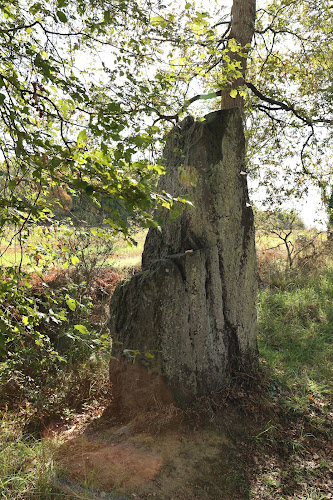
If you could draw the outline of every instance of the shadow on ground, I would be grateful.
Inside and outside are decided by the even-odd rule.
[[[127,408],[127,412],[119,412],[116,401],[106,408],[103,414],[84,427],[77,426],[75,432],[65,438],[64,443],[59,449],[57,460],[62,469],[62,477],[57,486],[63,493],[74,498],[112,498],[116,500],[134,499],[183,500],[241,500],[249,498],[262,499],[329,499],[333,486],[331,474],[333,447],[328,441],[330,421],[319,429],[313,427],[310,419],[304,414],[289,415],[283,406],[281,393],[278,401],[270,396],[262,376],[254,385],[237,381],[225,391],[197,400],[190,408],[180,409],[174,403],[160,404],[156,399],[146,406]]]

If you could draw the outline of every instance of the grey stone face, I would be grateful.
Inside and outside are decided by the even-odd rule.
[[[167,172],[160,180],[160,188],[174,196],[188,194],[194,207],[187,207],[177,219],[171,220],[169,212],[165,213],[161,230],[151,229],[148,233],[142,258],[142,270],[129,281],[119,284],[112,297],[110,327],[114,344],[113,357],[122,360],[124,348],[138,351],[135,362],[162,379],[177,399],[188,401],[197,396],[221,389],[234,371],[251,369],[257,361],[255,296],[256,292],[256,261],[254,235],[253,214],[249,203],[244,161],[244,138],[242,121],[237,109],[211,112],[202,123],[188,117],[170,132],[164,153],[164,162]],[[118,362],[114,358],[110,364],[110,379]]]

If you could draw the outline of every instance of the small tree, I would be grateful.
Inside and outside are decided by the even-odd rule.
[[[261,231],[266,235],[276,237],[279,242],[275,245],[266,249],[267,250],[271,250],[282,246],[285,248],[287,257],[287,266],[290,270],[293,268],[296,258],[309,247],[313,245],[318,234],[316,233],[308,238],[304,234],[300,235],[295,234],[295,230],[303,230],[305,227],[304,222],[296,211],[292,210],[266,211],[257,210],[255,216],[256,228]]]

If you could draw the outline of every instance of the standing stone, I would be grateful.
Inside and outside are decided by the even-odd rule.
[[[255,296],[256,292],[256,262],[253,215],[249,202],[245,169],[245,144],[242,121],[237,108],[209,113],[203,122],[195,122],[193,117],[187,117],[170,132],[164,152],[165,175],[161,179],[159,188],[174,196],[189,195],[194,206],[185,208],[179,217],[173,220],[167,211],[161,229],[150,229],[146,239],[142,260],[142,271],[117,286],[112,298],[110,324],[113,348],[110,370],[111,379],[119,387],[121,377],[127,365],[119,362],[127,353],[135,356],[135,367],[144,368],[166,384],[175,398],[186,402],[197,396],[220,390],[234,372],[251,370],[257,361]],[[137,390],[142,382],[137,377]]]

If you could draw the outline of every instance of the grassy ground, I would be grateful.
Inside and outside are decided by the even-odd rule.
[[[140,267],[141,263],[141,257],[143,249],[145,239],[146,235],[146,231],[142,231],[137,233],[134,237],[136,241],[137,245],[131,246],[125,241],[120,239],[115,243],[110,261],[111,265],[117,269],[130,268],[136,268]]]
[[[260,277],[258,304],[259,344],[261,371],[253,384],[231,384],[225,392],[197,402],[186,414],[171,408],[155,414],[146,414],[137,422],[117,422],[108,409],[107,364],[91,361],[77,370],[82,372],[75,377],[62,377],[57,394],[51,395],[61,400],[66,392],[82,397],[79,388],[83,379],[88,386],[83,405],[64,404],[61,418],[49,419],[37,439],[29,431],[29,423],[39,417],[26,399],[14,413],[4,406],[0,424],[0,498],[19,499],[93,498],[179,500],[230,500],[235,499],[320,500],[333,498],[332,467],[333,463],[332,424],[333,411],[332,400],[333,358],[332,336],[333,326],[333,268],[332,249],[325,243],[320,243],[312,254],[295,263],[295,270],[286,269],[284,253],[279,249],[264,252],[262,247],[258,249],[258,266]],[[124,268],[138,267],[144,236],[139,234],[139,247],[129,247],[126,242],[119,241],[113,246],[112,261],[121,278]],[[112,470],[105,468],[112,463]]]
[[[274,417],[267,422],[266,426],[256,439],[259,456],[257,460],[259,473],[256,488],[258,498],[278,498],[323,499],[332,498],[333,485],[330,473],[333,455],[332,436],[332,421],[333,413],[332,396],[333,364],[333,274],[332,247],[323,241],[317,249],[313,257],[302,262],[292,270],[282,268],[280,255],[271,256],[269,262],[259,262],[259,268],[263,271],[258,301],[259,348],[262,367],[268,378],[268,397],[274,411]]]
[[[19,415],[10,415],[4,412],[0,423],[0,498],[8,499],[31,498],[52,498],[53,484],[58,472],[54,459],[54,452],[55,446],[50,442],[35,439],[33,436],[24,436],[22,432],[24,426]]]
[[[324,399],[331,389],[329,385],[332,378],[332,365],[333,353],[332,338],[333,316],[333,270],[331,269],[314,277],[310,275],[300,288],[296,283],[291,282],[287,290],[271,289],[262,290],[259,297],[258,313],[259,317],[259,347],[261,355],[266,364],[270,367],[271,375],[279,386],[288,387],[292,392],[290,404],[295,408],[303,409],[316,398]]]

